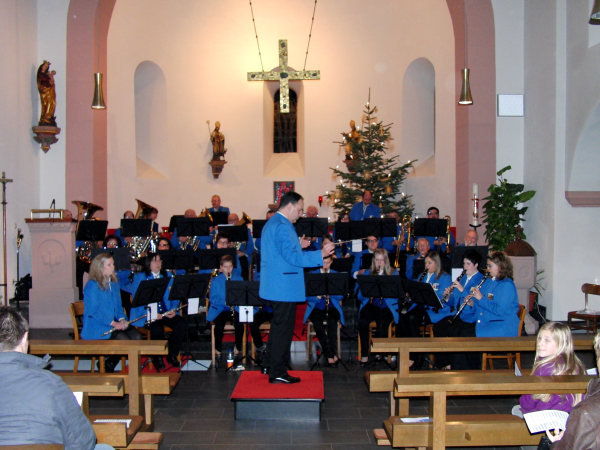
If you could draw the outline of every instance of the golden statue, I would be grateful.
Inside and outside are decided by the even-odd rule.
[[[347,133],[342,133],[345,143],[344,147],[346,155],[346,159],[352,159],[351,154],[352,156],[352,142],[360,142],[360,133],[357,131],[354,120],[351,120],[350,123],[351,131]]]
[[[224,147],[225,139],[224,135],[220,131],[220,121],[216,121],[214,131],[212,132],[210,137],[213,147],[213,156],[212,161],[219,161],[222,155],[224,157],[227,151]]]
[[[41,113],[38,125],[41,126],[57,126],[55,117],[56,99],[54,76],[56,72],[51,70],[49,73],[50,62],[44,60],[43,63],[39,67],[37,73],[37,82],[41,103]]]

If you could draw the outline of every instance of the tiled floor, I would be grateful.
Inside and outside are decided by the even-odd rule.
[[[179,383],[171,395],[155,398],[156,431],[161,431],[165,437],[161,449],[168,450],[345,450],[377,449],[372,430],[380,427],[388,414],[387,394],[369,393],[363,379],[364,370],[355,363],[348,365],[349,372],[342,367],[317,369],[323,371],[325,386],[325,400],[322,411],[322,420],[317,422],[268,422],[251,420],[241,421],[234,420],[234,409],[229,397],[239,377],[239,373],[211,370],[207,372],[188,372],[183,374]],[[485,414],[508,413],[517,402],[517,397],[499,397],[487,398],[476,397],[449,399],[448,414]],[[93,414],[126,414],[128,399],[93,398],[90,402]],[[58,339],[68,339],[68,330],[31,330],[31,339],[53,338]],[[292,365],[295,370],[309,370],[314,361],[305,362],[305,353],[295,352]],[[411,414],[427,415],[429,401],[424,399],[411,400]],[[524,373],[531,367],[533,355],[523,354]],[[356,342],[343,342],[343,359],[348,359],[348,348],[352,343],[355,355]],[[200,348],[196,356],[202,359],[209,359],[209,350]],[[582,355],[587,367],[591,362],[591,353]],[[383,370],[383,367],[375,367],[368,370]]]

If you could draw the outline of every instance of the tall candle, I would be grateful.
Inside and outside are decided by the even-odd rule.
[[[473,194],[474,198],[477,198],[478,196],[478,185],[477,183],[473,183]]]

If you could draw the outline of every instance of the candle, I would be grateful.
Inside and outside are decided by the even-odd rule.
[[[473,194],[474,198],[477,198],[478,196],[478,185],[477,183],[473,183]]]

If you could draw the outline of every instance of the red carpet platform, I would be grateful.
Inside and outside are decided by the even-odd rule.
[[[322,372],[297,371],[289,371],[290,375],[300,377],[302,382],[290,385],[282,384],[269,384],[268,376],[256,371],[244,371],[241,376],[230,398],[235,403],[235,419],[265,420],[320,420],[321,405],[324,400],[324,389]]]

